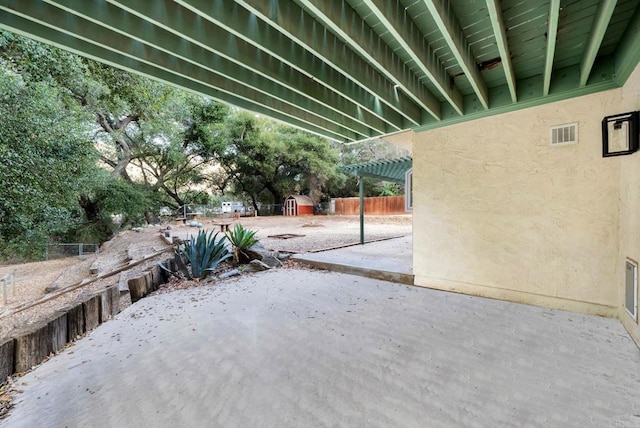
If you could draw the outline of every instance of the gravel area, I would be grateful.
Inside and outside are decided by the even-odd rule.
[[[0,277],[11,272],[15,272],[15,295],[9,290],[6,306],[0,298],[0,338],[9,338],[13,330],[46,317],[61,308],[77,300],[80,295],[103,289],[116,283],[125,283],[129,278],[137,276],[150,266],[166,258],[164,254],[126,271],[78,288],[46,302],[16,313],[16,309],[25,304],[44,298],[46,288],[54,284],[63,290],[114,270],[133,260],[139,260],[169,246],[159,232],[160,226],[149,226],[137,231],[124,231],[102,246],[99,255],[85,256],[82,260],[76,257],[33,263],[0,266]],[[256,235],[265,247],[273,251],[294,253],[309,252],[355,244],[359,242],[359,216],[321,216],[279,217],[244,217],[238,220],[228,219],[198,219],[205,229],[219,230],[218,223],[240,223],[246,228],[257,231]],[[365,240],[370,241],[411,234],[412,215],[393,216],[365,216]],[[180,224],[171,224],[171,235],[183,238],[196,233],[198,229]],[[97,268],[98,275],[89,273],[91,267]],[[278,235],[289,235],[288,239],[277,238]]]
[[[0,340],[10,337],[14,330],[47,317],[54,312],[78,300],[82,293],[89,294],[136,276],[168,255],[162,255],[115,275],[95,280],[99,276],[116,269],[131,260],[139,260],[164,248],[170,248],[161,238],[157,227],[145,229],[143,234],[130,231],[121,233],[102,247],[101,254],[82,258],[72,257],[62,259],[9,266],[0,267],[0,277],[11,271],[15,272],[15,295],[9,287],[7,305],[1,305],[0,317]],[[47,296],[46,287],[55,284],[60,291],[73,288],[82,282],[94,279],[94,281],[52,299],[18,312],[16,310],[26,304],[33,303]],[[98,274],[90,274],[91,266],[98,268]],[[125,307],[131,302],[121,298],[121,306]],[[138,252],[132,252],[131,248]]]
[[[312,217],[271,217],[243,218],[239,221],[244,227],[259,231],[257,235],[264,246],[274,251],[297,253],[315,251],[359,243],[359,216],[314,216]],[[406,235],[410,235],[412,231],[412,215],[398,215],[394,216],[365,216],[365,241],[370,241]],[[303,235],[287,239],[279,239],[272,236],[286,234]]]

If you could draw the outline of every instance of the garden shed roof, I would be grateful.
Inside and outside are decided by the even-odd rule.
[[[314,206],[314,204],[312,200],[309,196],[301,195],[290,195],[285,198],[287,199],[294,199],[299,206]]]

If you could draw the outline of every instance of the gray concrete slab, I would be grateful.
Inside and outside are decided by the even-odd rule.
[[[284,269],[243,277],[220,284],[145,298],[21,379],[15,407],[1,427],[326,427],[640,427],[640,352],[616,320],[578,314],[403,285],[330,272]]]
[[[412,261],[412,235],[389,239],[325,251],[294,255],[294,259],[310,266],[339,272],[392,281],[404,284],[413,284]]]

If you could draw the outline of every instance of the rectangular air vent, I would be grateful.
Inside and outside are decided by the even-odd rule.
[[[577,143],[578,137],[578,123],[573,123],[569,124],[555,126],[550,128],[550,145],[555,146],[559,146]]]

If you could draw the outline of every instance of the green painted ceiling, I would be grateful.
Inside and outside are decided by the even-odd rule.
[[[343,142],[363,140],[403,130],[424,130],[622,86],[640,60],[640,0],[216,0],[0,0],[0,27],[133,72],[139,73]]]

